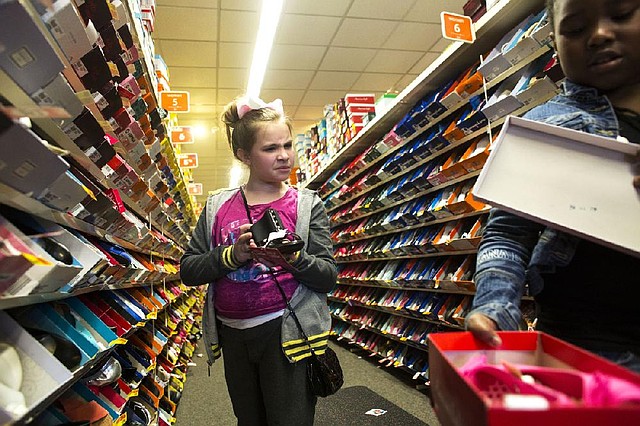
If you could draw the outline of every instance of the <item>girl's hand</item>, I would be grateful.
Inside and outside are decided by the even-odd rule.
[[[493,347],[498,347],[502,342],[496,331],[498,330],[497,324],[492,319],[485,315],[479,313],[475,313],[468,317],[466,321],[466,327],[468,331],[471,331],[475,338]]]
[[[251,247],[256,247],[254,240],[252,238],[252,233],[250,232],[251,224],[245,224],[240,226],[239,230],[240,234],[238,238],[233,246],[233,256],[239,263],[243,264],[250,260],[252,257],[250,250]]]

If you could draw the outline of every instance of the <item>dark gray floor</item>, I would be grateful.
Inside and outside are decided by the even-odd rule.
[[[211,369],[211,377],[207,377],[207,364],[204,356],[200,357],[196,354],[204,354],[204,350],[200,344],[192,360],[197,364],[189,369],[188,377],[176,415],[176,426],[202,426],[206,425],[231,426],[236,424],[224,379],[222,359],[215,363]],[[331,345],[337,353],[344,371],[345,380],[344,387],[364,386],[431,426],[440,426],[432,410],[427,396],[414,388],[412,384],[402,379],[403,376],[389,369],[380,367],[377,363],[360,357],[366,356],[364,352],[356,350],[353,352],[341,344],[332,343]],[[339,397],[339,393],[326,399],[323,403],[331,403],[330,399]],[[394,425],[393,418],[388,418],[388,425]],[[367,410],[380,407],[366,407]],[[322,420],[317,418],[318,424]]]

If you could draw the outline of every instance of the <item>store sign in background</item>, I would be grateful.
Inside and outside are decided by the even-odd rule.
[[[190,96],[189,92],[185,91],[161,91],[160,94],[160,104],[162,108],[169,112],[189,112],[190,108]]]
[[[184,153],[186,154],[181,154],[177,156],[179,167],[184,168],[197,168],[198,166],[198,154],[196,153]]]
[[[191,126],[178,126],[170,128],[170,139],[171,143],[178,144],[189,144],[194,143],[193,133]]]
[[[442,33],[444,38],[457,41],[461,41],[469,43],[473,43],[475,40],[475,33],[472,20],[469,16],[462,15],[446,12],[442,12],[441,15]]]

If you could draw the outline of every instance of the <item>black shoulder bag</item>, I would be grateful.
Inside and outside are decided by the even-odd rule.
[[[309,340],[307,335],[304,331],[298,318],[276,276],[273,270],[270,267],[270,272],[293,319],[302,336],[309,347],[311,354],[307,364],[307,373],[309,385],[316,396],[325,397],[335,394],[342,386],[344,382],[343,373],[336,353],[328,346],[323,354],[316,354]],[[253,223],[244,191],[240,190],[250,223]]]

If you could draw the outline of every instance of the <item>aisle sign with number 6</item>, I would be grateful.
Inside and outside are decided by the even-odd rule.
[[[441,12],[441,24],[443,37],[451,40],[467,42],[468,43],[473,43],[475,39],[475,33],[472,19],[468,16],[445,12]]]

